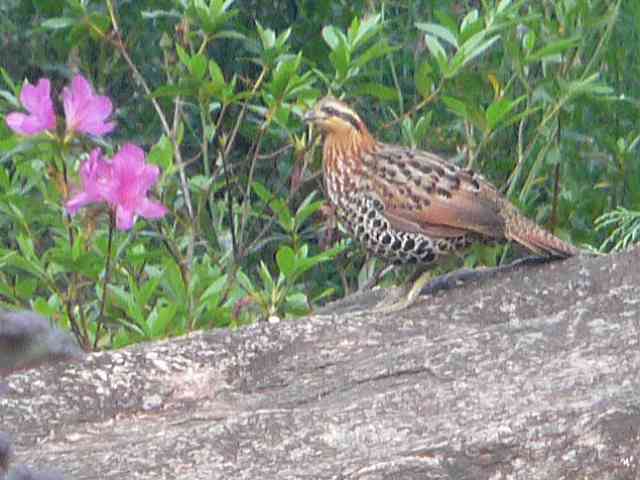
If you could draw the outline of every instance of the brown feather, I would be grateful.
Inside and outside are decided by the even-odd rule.
[[[477,175],[468,172],[448,163],[438,156],[412,150],[404,147],[378,144],[378,148],[368,157],[380,163],[386,159],[388,165],[379,165],[376,169],[376,175],[370,179],[372,189],[377,192],[385,207],[385,215],[393,226],[398,229],[440,238],[458,237],[468,233],[477,233],[493,239],[504,239],[505,222],[501,215],[500,204],[497,191]],[[394,166],[394,158],[411,158],[408,164],[397,170]],[[413,183],[427,194],[422,196],[402,186]]]

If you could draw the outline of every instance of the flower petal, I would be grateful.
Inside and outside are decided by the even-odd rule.
[[[140,175],[140,183],[145,192],[149,190],[157,181],[160,175],[160,170],[158,166],[149,164],[145,165]]]
[[[106,121],[113,111],[113,106],[111,101],[108,97],[95,94],[90,84],[84,76],[80,75],[76,75],[72,80],[70,87],[64,87],[62,95],[64,108],[68,132],[78,132],[98,136],[111,132],[116,126],[115,122],[108,122]]]
[[[26,114],[18,112],[11,112],[6,117],[6,123],[14,132],[25,135],[30,135],[33,133],[23,128],[27,118],[28,118]]]
[[[136,209],[136,213],[141,216],[147,219],[158,219],[163,217],[167,214],[168,210],[165,206],[158,202],[153,201],[145,197]]]
[[[105,119],[110,115],[113,110],[112,103],[110,99],[104,96],[96,96],[91,101],[86,104],[86,110],[83,112],[82,119],[78,127],[80,131],[98,136],[111,132],[115,127],[115,122],[105,122]]]
[[[109,202],[109,193],[113,187],[112,166],[103,157],[102,152],[98,147],[91,152],[88,160],[83,163],[80,169],[80,174],[82,181],[82,190],[71,198],[66,204],[66,208],[72,216],[77,210],[89,204],[94,203]]]
[[[126,208],[119,204],[116,208],[116,228],[120,230],[130,230],[135,222],[135,214],[133,210]]]
[[[29,111],[29,115],[17,112],[13,112],[6,116],[7,125],[15,132],[27,136],[31,136],[41,133],[46,130],[55,130],[56,122],[55,112],[50,95],[50,81],[44,77],[34,86],[30,84],[26,84],[22,89],[20,96],[20,100],[24,107]]]
[[[65,207],[68,212],[72,216],[76,214],[79,209],[85,206],[96,202],[95,198],[87,193],[88,192],[81,191],[66,202]]]

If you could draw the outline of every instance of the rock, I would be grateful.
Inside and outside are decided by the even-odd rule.
[[[418,305],[400,314],[377,316],[366,312],[385,292],[374,290],[332,305],[309,318],[272,324],[266,322],[233,332],[214,331],[118,351],[89,355],[82,363],[61,364],[18,373],[7,378],[8,390],[0,400],[1,424],[15,439],[15,461],[36,468],[56,467],[68,479],[176,478],[187,479],[473,479],[638,479],[640,470],[640,250],[605,257],[581,258],[521,269],[480,282],[424,297]]]
[[[11,471],[8,475],[7,480],[64,480],[62,474],[55,472],[49,472],[35,471],[23,465],[21,465]]]
[[[56,361],[82,358],[83,352],[70,334],[57,328],[50,326],[49,321],[36,313],[28,311],[14,312],[6,312],[0,311],[0,376],[7,375],[16,370],[30,368],[45,363],[51,363]],[[0,385],[0,396],[3,389]]]
[[[9,435],[4,432],[0,432],[0,479],[5,479],[4,474],[5,475],[8,469],[12,454],[11,443]]]

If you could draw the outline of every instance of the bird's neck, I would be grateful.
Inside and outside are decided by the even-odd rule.
[[[331,132],[326,135],[324,143],[324,149],[325,169],[334,169],[356,171],[360,169],[361,157],[363,153],[373,151],[376,145],[376,141],[366,128],[361,130],[351,129],[335,132]]]
[[[324,146],[323,165],[325,185],[329,199],[333,204],[341,209],[350,207],[344,202],[349,202],[347,192],[356,192],[364,173],[363,155],[374,151],[377,144],[375,140],[366,130],[359,130],[351,129],[341,132],[331,132],[325,137]]]

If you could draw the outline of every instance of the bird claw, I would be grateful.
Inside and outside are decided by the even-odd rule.
[[[396,313],[404,310],[414,305],[418,300],[423,289],[430,284],[431,276],[431,271],[425,271],[419,276],[408,290],[406,288],[402,288],[400,294],[396,296],[396,301],[390,304],[388,303],[389,299],[384,300],[374,307],[373,312],[376,313],[383,314]]]

